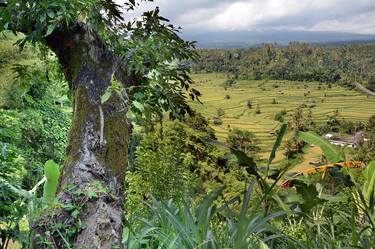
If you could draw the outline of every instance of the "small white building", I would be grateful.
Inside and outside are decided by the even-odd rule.
[[[348,139],[344,139],[336,137],[332,134],[327,133],[329,134],[324,135],[324,139],[325,138],[332,144],[342,147],[346,146],[350,148],[354,148],[358,146],[361,141],[366,141],[364,137],[364,132],[362,131],[358,132],[355,135]]]
[[[333,135],[328,133],[328,135],[327,133],[324,137],[327,139],[331,139],[333,136]]]

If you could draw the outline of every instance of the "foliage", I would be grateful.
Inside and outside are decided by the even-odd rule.
[[[231,79],[227,79],[224,83],[224,89],[226,89],[232,87],[236,84],[236,82],[234,78],[229,78]]]
[[[330,115],[327,120],[325,125],[324,125],[321,127],[320,128],[321,132],[325,133],[330,132],[339,132],[340,128],[340,121],[338,117],[339,115],[338,111],[336,110],[333,115]]]
[[[363,190],[364,195],[367,201],[370,201],[372,197],[373,199],[375,196],[375,192],[374,194],[375,186],[375,161],[374,161],[370,163],[365,170],[364,174],[365,180],[365,182]]]
[[[217,109],[217,116],[219,117],[223,117],[225,115],[225,111],[221,108]]]
[[[42,192],[37,186],[43,184],[43,166],[46,161],[52,159],[60,163],[64,162],[67,137],[67,132],[70,122],[70,115],[61,110],[69,101],[64,96],[67,92],[66,83],[56,62],[56,58],[47,53],[41,53],[42,49],[34,48],[35,53],[32,58],[29,53],[21,53],[27,57],[23,60],[33,60],[34,65],[18,64],[13,65],[15,80],[7,81],[3,91],[8,98],[4,100],[4,108],[0,109],[0,128],[2,132],[1,139],[3,156],[0,160],[1,166],[1,187],[2,197],[0,201],[1,211],[0,217],[2,238],[4,243],[10,240],[28,244],[28,223],[40,201],[35,199],[34,195],[40,197]],[[4,47],[3,53],[7,53],[12,48]],[[5,66],[9,67],[12,61],[8,59]],[[17,52],[13,52],[14,56],[18,58]],[[23,190],[30,189],[30,191]]]
[[[303,152],[303,149],[305,145],[305,143],[301,140],[294,134],[291,138],[287,140],[284,146],[285,149],[284,154],[285,155],[287,159],[293,159]]]
[[[250,109],[252,109],[252,103],[251,99],[248,99],[247,102],[247,107]]]
[[[284,122],[285,121],[285,117],[287,113],[286,110],[282,110],[282,111],[277,112],[275,116],[274,120],[281,122]]]
[[[214,125],[218,125],[219,126],[223,124],[222,119],[219,117],[214,117],[213,119],[213,123]]]
[[[301,106],[297,108],[293,114],[289,122],[291,127],[294,131],[307,131],[311,128],[311,124],[312,122],[308,120],[305,116],[305,114],[303,109]]]
[[[58,182],[60,175],[60,167],[54,161],[50,160],[45,163],[44,168],[44,173],[46,180],[44,185],[43,196],[43,203],[46,205],[51,206],[55,201]]]
[[[230,72],[235,68],[238,72],[239,77],[243,79],[265,79],[286,80],[303,81],[336,82],[346,85],[352,85],[353,81],[358,81],[370,87],[374,86],[374,65],[372,62],[374,58],[374,44],[358,44],[342,46],[315,46],[303,43],[296,43],[296,42],[284,47],[274,44],[265,44],[258,48],[230,49],[203,49],[199,51],[200,57],[199,61],[192,67],[195,72],[219,72],[226,73]]]
[[[253,132],[245,130],[238,129],[236,128],[231,131],[228,135],[227,139],[227,143],[230,147],[244,152],[249,155],[253,157],[258,157],[256,156],[260,149],[258,145],[258,140]]]
[[[296,181],[294,185],[298,194],[303,198],[303,202],[300,205],[301,210],[305,213],[308,214],[312,208],[320,204],[325,203],[323,202],[325,201],[320,198],[319,199],[319,194],[314,184],[307,185],[304,183],[300,181]]]
[[[214,138],[213,132],[209,127],[207,122],[198,115],[186,120],[187,124],[184,124],[178,121],[171,122],[158,127],[154,132],[143,135],[139,143],[135,152],[135,168],[128,173],[127,178],[128,186],[127,203],[128,209],[133,213],[139,213],[138,208],[145,209],[138,204],[143,200],[148,199],[150,194],[161,200],[173,198],[179,204],[185,194],[200,193],[202,186],[200,181],[207,181],[211,174],[216,176],[218,169],[218,162],[223,155],[210,143]]]
[[[16,114],[16,118],[14,122],[20,135],[20,140],[14,142],[22,149],[24,157],[28,159],[24,165],[28,172],[27,176],[23,180],[25,188],[29,188],[33,186],[43,174],[43,170],[42,165],[48,160],[53,160],[60,164],[64,161],[66,148],[68,131],[70,124],[70,117],[57,107],[46,103],[38,103],[32,108],[28,108]]]
[[[8,205],[14,207],[13,212],[8,213],[8,218],[2,219],[0,224],[7,228],[1,231],[1,244],[2,248],[7,248],[7,245],[11,239],[14,240],[16,239],[26,245],[28,244],[28,225],[32,223],[32,220],[40,214],[43,209],[51,207],[55,200],[56,196],[56,191],[58,184],[58,180],[59,170],[59,165],[52,161],[47,161],[44,166],[45,171],[45,175],[32,189],[27,191],[21,188],[19,184],[14,184],[11,178],[2,176],[0,178],[0,187],[3,193],[6,192],[5,198],[14,198],[14,203]],[[43,196],[43,201],[39,201],[38,194],[38,187],[44,183]],[[4,215],[3,210],[1,210],[1,218]],[[1,200],[2,204],[4,204],[5,200]],[[20,228],[22,223],[24,227]]]
[[[375,116],[372,116],[368,121],[365,126],[366,126],[364,133],[365,141],[361,141],[358,145],[359,146],[355,149],[354,156],[357,160],[362,160],[360,161],[368,162],[372,161],[375,156]]]
[[[207,119],[201,114],[197,112],[194,112],[193,115],[186,117],[185,122],[189,127],[195,130],[206,133],[207,136],[213,140],[216,140],[215,131],[209,125],[209,123]]]
[[[128,72],[136,81],[136,85],[116,88],[116,81],[110,91],[116,90],[133,101],[128,118],[135,123],[145,126],[156,120],[160,122],[159,126],[151,125],[142,135],[135,153],[135,164],[128,173],[127,203],[128,217],[141,214],[147,216],[135,223],[138,227],[127,227],[124,244],[130,248],[265,248],[302,248],[374,247],[374,164],[369,164],[365,172],[362,188],[346,187],[350,194],[338,200],[328,196],[323,184],[310,183],[308,179],[292,181],[295,192],[283,199],[277,184],[288,169],[282,168],[270,174],[271,164],[286,132],[285,124],[280,130],[266,166],[259,168],[253,154],[258,151],[254,134],[234,131],[228,139],[238,163],[234,163],[211,143],[218,144],[213,131],[206,120],[198,116],[185,120],[186,124],[176,121],[164,125],[162,116],[168,112],[171,118],[181,118],[192,111],[185,101],[187,93],[193,100],[201,96],[198,91],[189,88],[191,81],[187,61],[195,60],[194,43],[184,42],[178,35],[179,29],[167,23],[166,19],[160,16],[158,9],[144,13],[140,19],[125,23],[122,11],[128,11],[138,6],[136,1],[127,1],[124,8],[113,1],[85,1],[37,0],[19,1],[0,1],[0,31],[4,29],[26,34],[18,42],[22,49],[26,42],[46,44],[49,37],[60,30],[78,25],[87,26],[127,66]],[[13,67],[17,77],[6,106],[14,110],[1,110],[0,133],[2,152],[0,158],[1,218],[0,222],[2,245],[20,234],[23,216],[33,217],[25,207],[26,203],[39,204],[38,186],[46,180],[42,204],[53,205],[59,174],[57,164],[48,161],[44,169],[45,178],[38,182],[42,174],[42,164],[49,158],[63,163],[69,117],[56,104],[64,105],[60,98],[68,91],[60,71],[56,67],[56,58],[47,58],[42,67],[30,67],[20,64]],[[339,48],[321,48],[294,43],[283,49],[269,44],[257,49],[200,52],[205,56],[195,66],[198,71],[203,61],[206,70],[226,72],[235,75],[224,84],[231,87],[238,78],[309,80],[350,84],[354,76],[371,87],[373,83],[373,45],[356,45]],[[79,215],[87,201],[100,196],[107,198],[111,194],[96,181],[81,189],[67,185],[73,202],[61,206],[69,215],[69,219],[52,225],[53,232],[69,240],[86,226],[80,222]],[[344,159],[343,153],[313,133],[300,132],[300,138],[321,147],[329,161],[336,163]],[[302,108],[315,108],[306,102],[303,107],[296,110],[290,123],[295,131],[307,131],[313,128],[312,111],[305,119]],[[272,228],[273,222],[279,222],[285,227],[300,224],[296,229],[303,239],[294,244],[293,237],[289,240],[275,238],[280,234]],[[255,175],[259,183],[260,200],[250,207],[251,185],[242,199],[238,195],[250,179]],[[369,120],[367,135],[370,141],[360,148],[368,161],[373,159],[373,119]],[[288,158],[294,157],[296,152],[301,152],[304,144],[296,135],[286,145]],[[335,132],[341,128],[337,115],[333,115],[323,128]],[[271,213],[275,209],[298,210],[281,221],[274,219],[285,213]],[[226,187],[222,195],[215,191],[199,202],[203,194],[222,185]],[[342,175],[354,182],[353,172],[339,172],[332,170],[330,176]],[[198,205],[188,203],[183,195],[194,195]],[[139,203],[151,200],[152,204],[147,209]],[[221,126],[222,110],[214,122]],[[210,57],[225,57],[219,63]],[[352,125],[347,122],[345,130],[352,131]],[[261,113],[258,103],[255,114]],[[176,199],[174,203],[165,201],[170,198]],[[251,108],[253,104],[249,100],[246,105]],[[27,198],[23,202],[17,195]],[[320,181],[328,180],[323,175]],[[225,204],[217,208],[218,203]]]
[[[261,113],[260,106],[259,104],[256,105],[255,114],[260,114]]]
[[[342,161],[344,159],[342,154],[338,147],[332,144],[328,141],[320,136],[310,132],[298,132],[298,137],[307,143],[318,146],[322,149],[323,152],[330,162],[335,163]]]
[[[39,102],[46,101],[53,104],[57,103],[61,105],[68,104],[70,103],[66,97],[67,91],[67,84],[57,62],[57,58],[49,53],[45,47],[41,46],[36,49],[36,54],[40,61],[35,62],[35,65],[16,64],[12,64],[12,70],[15,78],[9,83],[9,87],[5,91],[6,98],[5,103],[6,108],[14,109],[19,108],[32,107]]]
[[[127,177],[128,187],[128,201],[127,199],[128,210],[132,210],[133,213],[139,206],[139,204],[150,193],[160,199],[168,199],[173,198],[179,201],[182,197],[186,190],[191,188],[192,180],[192,176],[189,171],[191,155],[185,155],[182,147],[186,142],[184,138],[187,136],[182,125],[183,124],[173,123],[172,128],[166,127],[153,133],[145,135],[138,145],[136,152],[135,171],[129,173]]]
[[[232,248],[237,249],[254,248],[260,245],[263,248],[268,248],[264,242],[270,241],[278,237],[277,232],[268,222],[283,215],[283,212],[275,213],[265,217],[258,215],[250,216],[247,214],[249,210],[252,191],[252,187],[249,188],[244,195],[244,201],[241,206],[241,210],[238,214],[227,205],[218,208],[213,202],[217,199],[222,189],[214,191],[208,195],[195,207],[189,207],[187,202],[180,208],[176,207],[172,201],[166,202],[161,202],[154,199],[149,206],[153,214],[151,218],[147,219],[141,219],[142,225],[140,229],[135,231],[129,225],[125,230],[125,236],[124,241],[126,248],[136,249],[137,248],[173,248],[190,249],[199,248],[203,249],[220,248]],[[217,218],[223,215],[227,218],[227,222],[220,222]],[[219,224],[220,230],[215,230],[214,224]],[[135,220],[140,217],[134,217]]]
[[[193,99],[197,99],[201,94],[193,88],[189,91],[189,86],[192,81],[189,75],[189,68],[185,61],[195,59],[194,42],[186,42],[178,36],[179,28],[174,27],[168,20],[160,16],[158,8],[144,13],[137,20],[125,21],[123,14],[133,10],[139,5],[138,1],[132,0],[120,5],[112,1],[100,1],[96,0],[67,2],[58,0],[53,1],[49,0],[39,1],[30,0],[20,4],[15,0],[4,1],[1,6],[0,25],[0,30],[10,30],[14,32],[21,32],[26,35],[17,42],[22,48],[26,42],[49,45],[49,38],[58,32],[66,31],[78,26],[83,26],[94,32],[100,40],[119,58],[118,63],[126,69],[123,73],[131,76],[135,84],[121,90],[127,102],[132,95],[132,110],[127,116],[134,122],[143,123],[160,118],[163,112],[169,112],[171,118],[181,118],[187,113],[191,113],[191,108],[185,103],[186,93]]]
[[[278,135],[271,152],[266,167],[262,167],[262,170],[258,169],[258,166],[253,157],[250,157],[242,151],[231,148],[231,152],[236,156],[239,166],[245,168],[248,174],[255,176],[261,191],[261,199],[260,203],[262,204],[264,213],[267,214],[269,211],[271,206],[269,201],[272,200],[276,201],[280,207],[284,210],[289,211],[289,209],[283,202],[275,191],[276,185],[288,169],[287,167],[280,169],[275,172],[270,172],[270,166],[275,157],[276,152],[279,148],[282,140],[285,135],[285,133],[288,125],[283,124],[279,130]],[[271,179],[274,180],[271,186],[267,183],[267,179]],[[259,206],[254,209],[256,210]]]
[[[0,129],[0,146],[1,150],[0,157],[0,193],[1,191],[0,200],[0,248],[7,248],[7,245],[12,238],[18,235],[19,231],[19,223],[25,213],[25,209],[22,204],[17,195],[9,188],[8,184],[5,184],[4,180],[8,183],[18,188],[22,185],[22,179],[26,172],[23,166],[24,162],[24,158],[21,156],[18,148],[11,144],[14,134],[12,130],[2,127]]]

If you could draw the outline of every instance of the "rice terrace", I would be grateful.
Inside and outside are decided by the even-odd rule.
[[[209,74],[194,74],[193,78],[195,82],[194,86],[202,93],[201,102],[191,102],[192,107],[197,110],[210,120],[217,136],[221,141],[225,141],[230,130],[237,128],[251,131],[255,133],[262,149],[262,155],[267,156],[271,150],[275,139],[275,131],[280,128],[280,122],[275,119],[276,114],[281,111],[286,111],[285,116],[292,115],[298,107],[303,107],[304,112],[311,111],[312,118],[318,125],[322,125],[329,117],[338,113],[338,118],[350,121],[357,121],[366,122],[371,116],[375,114],[375,98],[369,96],[353,88],[349,89],[345,87],[335,85],[328,87],[328,84],[317,82],[306,82],[278,80],[238,80],[236,84],[229,88],[224,87],[225,83],[228,79],[227,75],[218,73],[213,73]],[[321,153],[319,148],[307,148],[305,159],[300,165],[309,165],[310,161],[318,160]],[[221,125],[214,125],[213,121],[217,114],[219,107],[224,111]],[[247,105],[248,100],[252,101],[253,108],[249,109]],[[282,159],[282,152],[278,151],[276,159]],[[256,106],[259,106],[260,113],[256,113]]]

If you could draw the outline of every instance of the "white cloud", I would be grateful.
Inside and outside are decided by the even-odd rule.
[[[170,18],[173,23],[181,26],[185,29],[193,31],[214,30],[273,30],[278,29],[316,31],[336,31],[375,34],[375,0],[156,0],[152,4],[142,4],[140,9],[131,15],[131,17],[137,16],[143,11],[152,8],[156,6],[160,6],[161,12],[165,17]]]
[[[325,20],[317,23],[310,29],[316,31],[330,31],[334,30],[335,31],[339,30],[339,31],[355,33],[359,32],[365,34],[375,34],[375,10],[370,12],[361,14],[354,16],[350,16],[345,19],[339,20]]]

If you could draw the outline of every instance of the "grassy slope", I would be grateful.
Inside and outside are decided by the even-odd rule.
[[[326,121],[328,115],[332,115],[337,110],[339,110],[340,117],[355,121],[366,121],[371,115],[375,114],[375,98],[368,97],[362,93],[333,85],[329,90],[326,84],[321,84],[318,90],[319,83],[311,83],[280,81],[238,81],[234,87],[225,91],[222,85],[226,79],[225,74],[196,74],[192,76],[196,83],[193,88],[200,90],[203,95],[201,99],[203,105],[196,102],[191,103],[192,107],[196,109],[211,120],[217,113],[217,109],[221,108],[225,111],[225,115],[223,119],[223,125],[219,126],[213,126],[220,141],[224,141],[230,128],[239,128],[253,131],[261,141],[261,146],[264,152],[263,157],[267,156],[272,147],[275,138],[269,133],[273,130],[279,128],[279,122],[274,121],[275,114],[280,111],[285,109],[288,113],[293,113],[295,109],[303,103],[316,105],[312,110],[314,120],[318,123],[322,123]],[[249,110],[246,105],[248,99],[251,99],[253,103],[253,109]],[[258,103],[262,114],[255,114],[255,108]],[[282,159],[282,152],[278,152],[276,160]],[[308,154],[304,157],[311,161],[313,155]],[[279,104],[271,104],[274,97]],[[226,94],[231,95],[229,100],[224,99]],[[306,98],[304,94],[310,91],[310,94]],[[274,87],[278,84],[278,88]]]
[[[26,46],[23,51],[20,51],[19,47],[13,44],[20,38],[8,33],[7,32],[6,36],[0,34],[0,106],[2,106],[6,100],[6,94],[15,76],[12,70],[13,64],[31,65],[39,62],[35,54],[35,49],[31,46]]]

